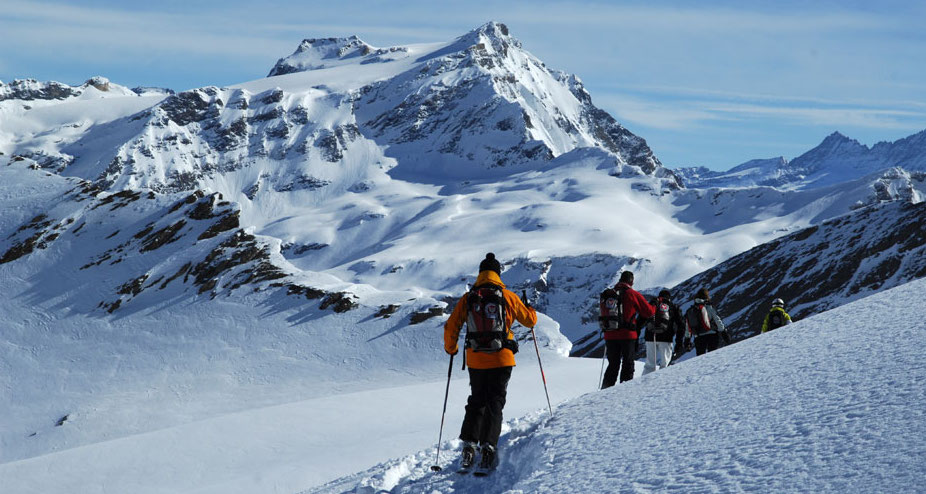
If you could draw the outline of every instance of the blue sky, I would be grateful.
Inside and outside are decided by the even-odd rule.
[[[698,165],[724,170],[750,159],[783,156],[793,158],[817,145],[825,136],[837,130],[868,145],[884,140],[893,141],[926,128],[926,2],[911,1],[643,2],[546,2],[324,1],[249,2],[200,0],[134,2],[94,0],[75,2],[0,0],[0,80],[31,78],[77,84],[96,74],[127,86],[160,86],[180,90],[209,85],[226,85],[264,77],[278,58],[289,55],[303,38],[356,35],[376,46],[450,40],[492,19],[506,23],[525,48],[554,68],[577,74],[583,80],[596,105],[610,112],[631,131],[645,138],[664,164],[671,167]]]

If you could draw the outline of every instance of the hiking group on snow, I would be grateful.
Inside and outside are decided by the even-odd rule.
[[[463,368],[469,367],[470,390],[459,439],[463,442],[459,473],[467,473],[476,466],[475,475],[487,475],[497,464],[497,451],[508,385],[515,362],[514,354],[518,352],[518,343],[511,328],[515,320],[533,331],[538,316],[525,296],[520,297],[506,288],[500,277],[501,265],[492,252],[480,262],[478,276],[472,288],[460,298],[444,326],[444,349],[450,356],[447,393],[454,359],[459,350],[458,339],[465,325]],[[713,304],[707,288],[698,289],[690,308],[683,313],[679,305],[673,303],[670,291],[663,288],[652,302],[633,288],[634,273],[623,270],[617,284],[604,290],[599,297],[599,325],[605,345],[604,356],[609,362],[601,380],[600,390],[632,379],[641,331],[645,344],[646,363],[643,371],[644,375],[666,367],[693,348],[699,356],[731,342],[731,337]],[[764,333],[793,322],[784,307],[784,300],[775,298],[760,331]],[[541,363],[541,373],[546,391],[546,382]],[[448,400],[445,393],[444,412]]]

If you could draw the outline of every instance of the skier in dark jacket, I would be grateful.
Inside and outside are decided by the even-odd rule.
[[[620,382],[632,380],[634,375],[634,359],[637,347],[638,329],[645,320],[654,316],[655,310],[640,293],[632,289],[634,278],[633,272],[625,271],[621,275],[619,283],[613,289],[622,295],[620,300],[624,320],[620,322],[619,329],[605,330],[604,335],[608,365],[603,378],[602,389],[613,386],[620,375]]]
[[[644,375],[668,366],[673,356],[673,340],[676,353],[685,348],[686,332],[686,326],[680,308],[671,301],[671,293],[667,290],[662,290],[654,301],[655,313],[654,317],[647,322],[644,337],[646,348],[646,363],[643,371]],[[687,344],[690,348],[690,339]]]
[[[702,288],[697,293],[693,304],[686,313],[686,321],[688,332],[696,337],[694,341],[697,356],[718,349],[721,337],[725,343],[730,343],[730,337],[723,323],[716,310],[711,304],[709,293],[706,288]]]
[[[481,348],[475,338],[477,330],[468,326],[477,316],[471,315],[468,300],[473,292],[466,294],[459,300],[444,327],[444,347],[448,354],[454,355],[459,351],[458,338],[463,325],[467,324],[467,339],[465,349],[465,359],[468,364],[471,392],[467,402],[460,438],[463,442],[461,465],[466,470],[474,465],[477,445],[481,450],[479,469],[486,470],[494,468],[497,460],[496,453],[503,417],[502,413],[506,401],[507,387],[515,362],[514,352],[518,350],[511,327],[515,319],[526,327],[532,328],[538,322],[535,310],[521,300],[517,295],[506,288],[500,277],[501,265],[492,253],[488,253],[479,266],[479,274],[474,285],[474,290],[485,287],[501,292],[500,310],[504,313],[502,339],[497,348]],[[493,309],[492,314],[499,314]]]

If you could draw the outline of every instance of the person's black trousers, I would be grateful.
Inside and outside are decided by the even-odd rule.
[[[608,365],[603,378],[602,389],[607,388],[614,385],[620,374],[620,382],[628,381],[633,379],[634,371],[634,359],[637,345],[637,341],[633,339],[625,340],[605,340]]]
[[[507,388],[513,366],[489,369],[477,369],[469,368],[471,392],[465,408],[465,414],[460,435],[460,440],[492,445],[496,448],[500,434],[503,418],[502,412],[506,402]]]
[[[694,343],[695,343],[696,353],[699,356],[705,353],[715,350],[719,348],[720,335],[716,333],[696,337]]]

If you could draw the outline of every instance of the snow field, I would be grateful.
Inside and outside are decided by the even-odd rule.
[[[280,405],[246,410],[4,464],[0,464],[0,474],[11,493],[88,493],[131,492],[135,493],[184,492],[213,493],[296,492],[351,473],[361,466],[383,461],[402,452],[427,447],[437,440],[446,380],[344,393],[330,385],[327,396]],[[558,402],[595,389],[599,360],[569,359],[544,351],[544,367],[553,401]],[[547,414],[543,387],[533,348],[520,354],[510,385],[506,417],[519,417],[526,414]],[[457,437],[468,392],[468,381],[456,358],[443,434],[446,448],[459,444]],[[434,464],[436,450],[432,447],[420,453],[420,463]],[[88,417],[77,417],[64,427],[81,428]],[[507,422],[505,430],[517,430],[523,420],[516,418]],[[384,478],[405,478],[395,471],[398,466],[383,474]],[[445,448],[440,454],[443,461],[457,454]],[[161,415],[170,414],[170,401],[165,399]],[[131,403],[122,403],[123,411],[131,410]],[[148,412],[139,409],[133,413],[143,416]]]

